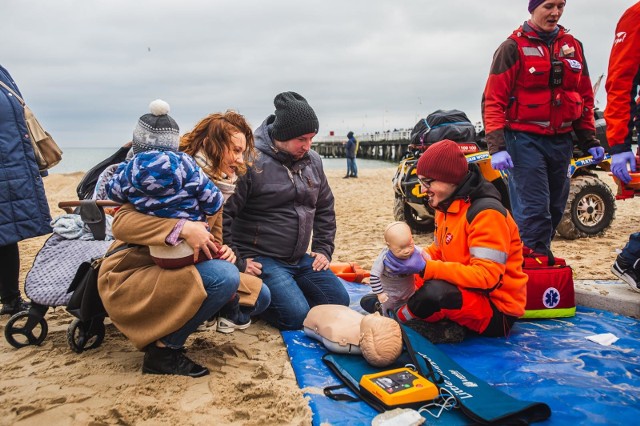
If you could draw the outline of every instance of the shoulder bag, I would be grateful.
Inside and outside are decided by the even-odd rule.
[[[38,167],[41,172],[47,170],[58,164],[62,158],[62,151],[48,132],[43,129],[33,113],[19,95],[2,81],[0,81],[0,85],[9,91],[20,103],[23,107],[26,124]]]

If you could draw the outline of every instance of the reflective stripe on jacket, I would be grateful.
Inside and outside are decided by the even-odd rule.
[[[505,208],[502,212],[491,208],[482,210],[468,223],[466,214],[473,204],[482,198],[500,198],[496,189],[482,177],[476,167],[471,167],[469,177],[460,187],[444,211],[437,209],[435,218],[436,228],[434,235],[434,242],[427,250],[432,259],[428,261],[424,274],[424,280],[441,279],[463,288],[485,292],[500,312],[517,317],[523,315],[526,302],[526,290],[527,276],[522,270],[523,256],[522,245],[517,226],[510,213]]]
[[[516,30],[496,51],[483,97],[483,116],[490,153],[494,153],[505,149],[503,131],[505,127],[515,130],[544,135],[552,135],[560,133],[568,133],[575,130],[581,142],[595,141],[595,124],[593,115],[594,99],[586,62],[580,42],[560,27],[557,36],[549,46],[532,30],[525,24]],[[556,69],[562,76],[559,86],[551,87],[550,83],[553,66],[553,62],[557,63]],[[597,145],[597,143],[591,143],[586,148]]]

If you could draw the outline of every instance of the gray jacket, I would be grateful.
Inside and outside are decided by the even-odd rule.
[[[320,156],[314,151],[310,151],[302,158],[296,161],[288,153],[277,151],[269,134],[269,127],[276,117],[271,114],[255,132],[256,147],[258,152],[257,159],[244,176],[238,179],[235,193],[224,206],[224,243],[230,246],[237,256],[236,266],[244,272],[247,257],[266,256],[294,264],[307,252],[311,240],[311,250],[323,254],[330,260],[333,252],[336,227],[333,195],[326,178]]]

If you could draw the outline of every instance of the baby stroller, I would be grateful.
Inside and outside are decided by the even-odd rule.
[[[70,213],[79,214],[83,222],[88,225],[94,239],[68,239],[55,233],[50,236],[36,256],[32,267],[25,278],[25,293],[31,300],[30,309],[13,315],[5,325],[5,339],[16,348],[41,344],[47,336],[48,330],[47,322],[44,317],[49,307],[67,306],[74,292],[69,292],[69,287],[82,263],[104,255],[113,241],[105,241],[106,217],[104,207],[119,205],[111,201],[80,200],[59,203],[59,207]],[[107,314],[101,313],[87,321],[83,321],[76,317],[67,329],[67,340],[72,350],[80,354],[85,350],[99,347],[104,339],[105,332],[104,319]]]

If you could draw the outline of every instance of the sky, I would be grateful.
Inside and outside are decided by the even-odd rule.
[[[494,51],[529,15],[526,0],[363,0],[180,0],[2,0],[0,34],[0,62],[12,75],[31,109],[61,147],[117,147],[128,141],[139,117],[148,112],[148,104],[159,97],[171,104],[171,114],[184,134],[209,113],[233,109],[244,115],[255,130],[274,109],[273,98],[282,91],[295,91],[305,97],[320,119],[319,135],[345,135],[350,130],[358,134],[413,127],[417,120],[438,109],[461,109],[475,122],[480,121],[480,102]],[[615,26],[622,12],[637,0],[568,0],[561,24],[583,43],[592,80],[606,72]],[[603,85],[596,96],[597,106],[603,109],[606,101]]]

